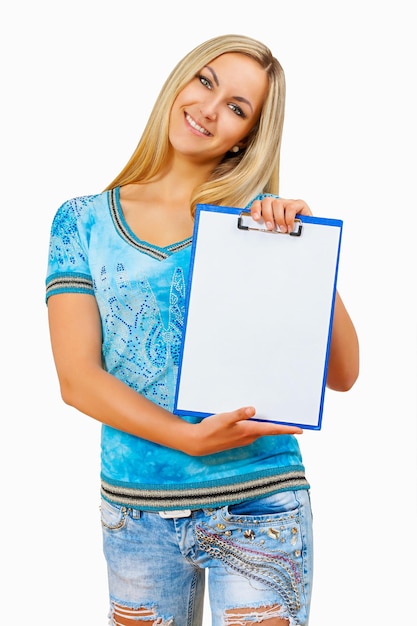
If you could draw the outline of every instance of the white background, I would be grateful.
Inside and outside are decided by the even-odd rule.
[[[49,227],[57,207],[69,197],[101,191],[123,167],[137,142],[160,87],[173,66],[190,48],[215,35],[236,32],[260,39],[269,45],[286,70],[288,97],[282,156],[282,197],[304,197],[316,215],[344,220],[339,289],[357,326],[361,345],[361,377],[349,394],[327,393],[322,432],[304,432],[301,442],[312,491],[315,524],[316,564],[311,626],[410,623],[415,613],[416,453],[416,309],[415,305],[416,51],[412,3],[356,0],[344,3],[318,0],[258,0],[254,3],[213,1],[209,2],[58,1],[9,2],[1,16],[2,95],[1,99],[2,203],[1,260],[2,271],[1,342],[2,370],[1,513],[2,624],[41,623],[45,626],[99,625],[106,624],[107,590],[98,511],[99,424],[65,406],[60,398],[49,345],[44,290]],[[259,320],[267,332],[286,333],[270,320]]]

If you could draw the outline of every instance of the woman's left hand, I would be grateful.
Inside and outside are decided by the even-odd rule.
[[[251,207],[251,217],[256,221],[263,220],[266,228],[273,231],[277,226],[282,233],[293,232],[295,226],[294,222],[296,214],[312,216],[312,213],[308,205],[303,200],[297,199],[298,200],[272,197],[267,196],[261,200],[254,201]]]

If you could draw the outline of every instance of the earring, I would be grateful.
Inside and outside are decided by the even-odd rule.
[[[231,152],[236,153],[238,153],[240,149],[239,146],[236,145],[231,148]]]

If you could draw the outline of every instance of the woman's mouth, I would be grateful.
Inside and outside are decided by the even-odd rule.
[[[211,134],[208,130],[201,126],[187,113],[185,113],[185,118],[188,123],[192,128],[201,133],[207,136],[210,136]]]

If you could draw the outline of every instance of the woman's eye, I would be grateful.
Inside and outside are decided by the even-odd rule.
[[[210,89],[212,88],[212,84],[210,80],[209,79],[202,75],[198,75],[197,77],[201,83],[201,84]]]
[[[246,116],[242,109],[237,105],[233,103],[229,103],[229,108],[239,116],[245,118]]]

